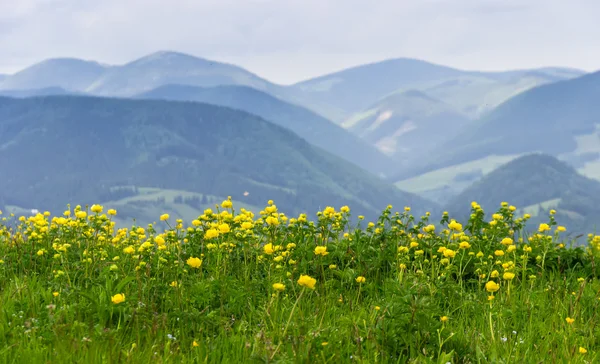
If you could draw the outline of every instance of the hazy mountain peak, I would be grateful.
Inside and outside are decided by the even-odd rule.
[[[158,51],[121,66],[114,67],[93,83],[86,91],[94,94],[115,96],[130,96],[145,92],[167,84],[175,84],[205,87],[212,87],[222,85],[245,85],[264,90],[274,86],[267,81],[248,71],[237,66],[205,59],[182,53],[167,51]]]
[[[169,51],[158,51],[142,57],[126,64],[125,66],[132,66],[153,65],[158,63],[164,65],[176,65],[184,63],[191,63],[196,65],[203,64],[211,64],[220,63],[183,53],[179,52]]]
[[[59,87],[68,90],[80,90],[85,88],[103,73],[105,72],[107,68],[94,61],[89,61],[73,58],[51,58],[35,64],[16,73],[6,77],[0,85],[0,89],[10,89],[15,90],[48,88],[51,87]]]

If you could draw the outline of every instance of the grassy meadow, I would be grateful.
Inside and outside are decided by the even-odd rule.
[[[434,222],[428,214],[413,217],[410,207],[385,209],[377,221],[368,222],[346,207],[323,209],[313,219],[304,215],[286,217],[271,200],[259,214],[234,206],[228,198],[192,221],[175,220],[166,214],[157,217],[155,225],[115,228],[118,211],[98,205],[70,208],[58,217],[46,212],[31,216],[2,215],[0,231],[0,361],[10,363],[202,363],[206,362],[327,363],[355,362],[360,363],[591,363],[599,361],[600,285],[596,260],[600,259],[600,236],[589,234],[586,245],[573,247],[570,232],[555,220],[554,210],[532,235],[525,232],[528,216],[516,217],[517,207],[505,203],[488,215],[473,201],[470,219],[459,223],[446,214]]]

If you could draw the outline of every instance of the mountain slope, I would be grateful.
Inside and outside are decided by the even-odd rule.
[[[493,155],[523,154],[537,151],[575,160],[591,152],[600,152],[593,145],[600,143],[600,134],[597,129],[600,124],[600,105],[598,101],[600,94],[600,71],[574,79],[541,86],[517,95],[501,105],[470,128],[440,146],[435,153],[436,159],[398,174],[396,180],[402,177],[414,176],[440,168],[476,160]],[[593,157],[586,163],[592,163],[599,159]],[[595,143],[587,139],[597,140]]]
[[[69,58],[58,58],[43,61],[5,78],[0,84],[0,90],[16,90],[39,89],[57,87],[72,91],[78,91],[86,88],[105,72],[107,68],[95,62]]]
[[[190,101],[202,102],[229,107],[252,113],[292,131],[309,142],[333,154],[352,162],[370,172],[378,174],[386,171],[391,165],[392,161],[369,144],[330,121],[304,108],[290,104],[261,91],[245,86],[222,86],[211,88],[202,88],[193,86],[177,85],[167,85],[139,95],[136,98]]]
[[[437,80],[461,75],[463,71],[414,59],[401,58],[354,67],[298,83],[290,87],[296,92],[296,96],[302,105],[310,105],[322,114],[338,121],[347,117],[353,112],[357,112],[368,107],[383,97],[403,87],[417,83]]]
[[[39,96],[60,95],[73,95],[77,92],[71,92],[59,87],[47,87],[49,88],[35,89],[28,89],[6,90],[0,90],[0,96],[19,98]]]
[[[413,205],[416,209],[435,208],[434,204],[410,194],[405,193],[354,166],[311,145],[291,132],[251,114],[244,112],[207,104],[151,100],[133,100],[67,96],[51,96],[25,99],[0,98],[0,168],[6,172],[0,182],[0,191],[11,191],[5,197],[7,205],[54,209],[61,209],[68,202],[92,203],[114,200],[113,189],[119,186],[149,187],[194,192],[218,196],[230,196],[249,205],[263,206],[266,200],[272,198],[287,212],[313,212],[328,205],[339,206],[347,203],[357,212],[373,217],[389,203],[399,205]]]
[[[241,68],[236,66],[195,57],[183,53],[161,51],[144,57],[124,65],[111,68],[86,89],[90,94],[116,96],[130,96],[151,90],[163,85],[176,84],[210,87],[222,85],[246,85],[262,90],[269,90],[275,88],[271,83]]]
[[[450,106],[419,91],[411,90],[404,92],[397,92],[383,99],[354,118],[346,121],[343,126],[376,146],[383,152],[395,158],[397,164],[410,157],[421,153],[425,153],[438,143],[454,135],[456,131],[468,124],[470,120],[456,111]]]
[[[524,90],[544,83],[576,77],[582,75],[583,71],[559,68],[544,68],[533,70],[522,70],[498,72],[465,71],[414,59],[400,58],[358,66],[298,83],[290,87],[290,100],[313,109],[331,120],[338,122],[352,117],[354,113],[361,111],[392,93],[397,91],[418,90],[447,103],[462,112],[474,117]]]
[[[495,211],[504,200],[520,208],[524,212],[540,215],[540,219],[547,219],[547,215],[542,216],[541,212],[553,208],[559,212],[557,218],[561,224],[565,224],[572,229],[578,229],[591,228],[596,225],[600,226],[600,182],[585,177],[577,173],[574,168],[554,157],[542,154],[530,154],[516,159],[496,169],[466,189],[447,204],[446,210],[453,215],[464,217],[468,216],[471,201],[477,201],[483,208],[489,212]]]

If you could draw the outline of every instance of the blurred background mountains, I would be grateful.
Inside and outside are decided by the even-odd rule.
[[[119,210],[120,223],[129,224],[134,216],[146,224],[164,212],[189,220],[229,195],[242,206],[257,211],[271,198],[287,213],[312,213],[328,205],[349,205],[355,212],[373,218],[389,203],[399,208],[409,204],[416,213],[449,211],[457,216],[467,216],[472,199],[493,210],[504,200],[520,208],[518,212],[542,217],[550,208],[558,209],[560,223],[579,231],[593,232],[600,217],[600,74],[565,68],[547,68],[494,72],[461,70],[414,59],[395,59],[359,66],[290,85],[277,85],[238,66],[164,50],[119,66],[70,58],[46,60],[0,79],[0,207],[13,212],[26,212],[33,209],[60,211],[68,203],[103,203]]]

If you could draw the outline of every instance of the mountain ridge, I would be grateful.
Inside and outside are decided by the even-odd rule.
[[[379,174],[387,171],[393,162],[371,145],[332,122],[309,110],[277,98],[265,92],[246,86],[218,86],[210,88],[204,88],[186,85],[166,85],[135,96],[134,98],[159,99],[202,102],[229,107],[252,113],[291,130],[311,143],[335,155],[340,156],[349,161],[372,173]]]
[[[0,97],[0,169],[13,171],[0,181],[0,190],[12,192],[4,196],[5,204],[59,210],[66,203],[102,203],[99,196],[111,196],[111,188],[118,186],[133,186],[180,190],[220,196],[230,195],[247,204],[262,206],[269,199],[277,200],[283,211],[292,213],[305,212],[313,213],[325,204],[340,205],[347,204],[358,213],[374,217],[389,203],[413,205],[415,209],[437,209],[437,205],[387,184],[357,167],[310,144],[289,130],[249,113],[224,107],[199,103],[156,100],[137,100],[80,96],[46,96],[21,99]],[[24,165],[37,165],[36,170],[18,167]],[[41,156],[39,150],[52,151]]]

